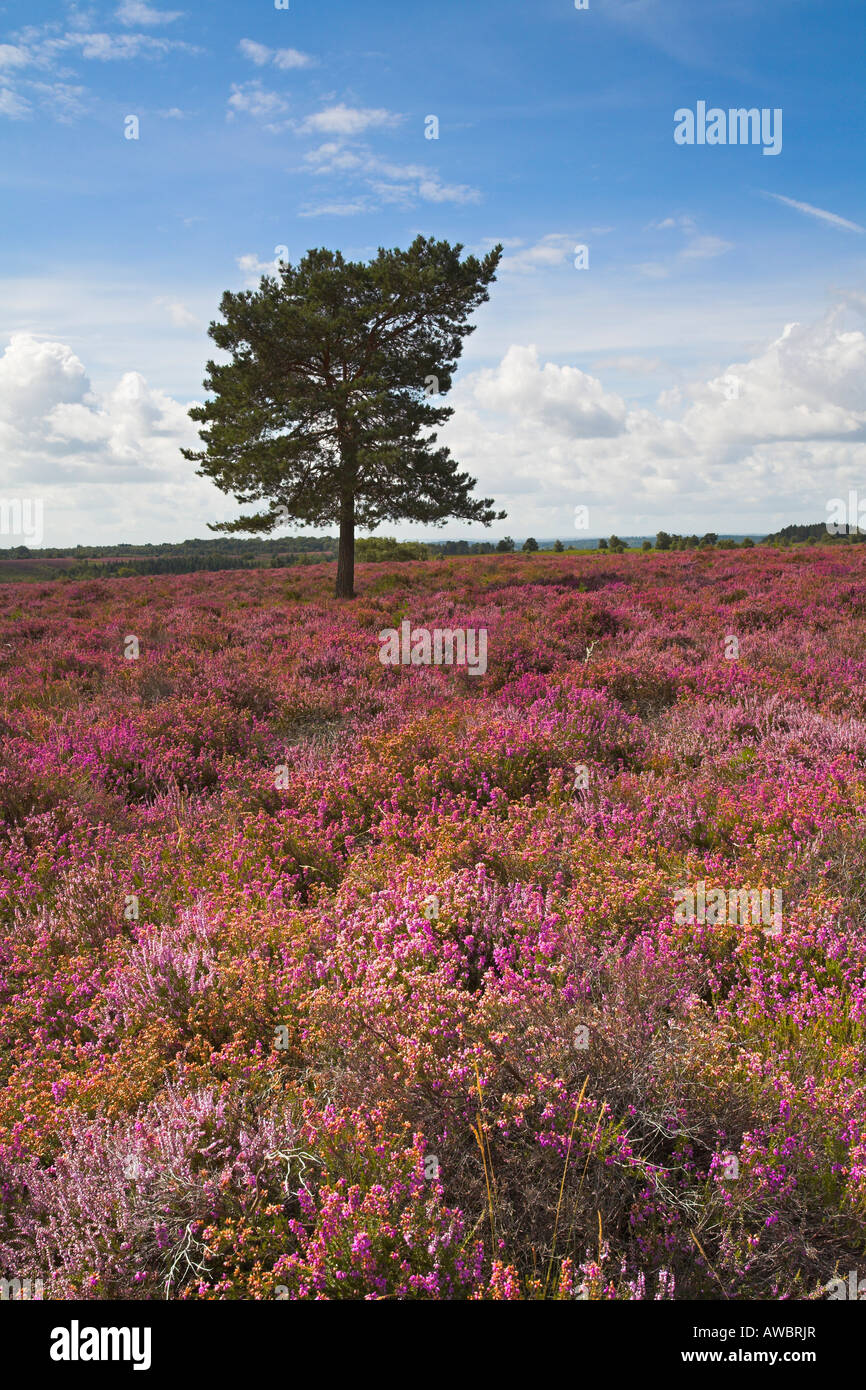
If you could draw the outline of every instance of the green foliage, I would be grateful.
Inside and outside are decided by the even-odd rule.
[[[296,265],[281,263],[278,277],[263,276],[258,291],[225,292],[219,307],[224,321],[211,323],[208,333],[230,362],[209,361],[204,385],[212,397],[189,412],[201,426],[202,450],[182,450],[217,487],[244,503],[265,503],[264,510],[210,528],[222,531],[270,532],[290,519],[304,525],[340,524],[337,596],[352,596],[355,526],[373,530],[380,522],[406,519],[436,524],[451,516],[488,524],[497,517],[490,499],[472,499],[475,480],[462,472],[446,447],[436,447],[436,429],[454,413],[439,400],[450,389],[473,310],[485,301],[502,253],[499,245],[482,258],[460,259],[462,246],[418,236],[407,250],[380,250],[369,263],[346,261],[340,252],[314,248]]]
[[[394,537],[371,537],[359,539],[356,543],[356,558],[366,562],[423,560],[431,558],[431,548],[421,542],[398,542]]]

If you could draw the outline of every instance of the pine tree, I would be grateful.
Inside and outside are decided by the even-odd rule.
[[[482,258],[459,259],[463,246],[418,236],[407,250],[380,250],[369,263],[345,261],[340,252],[313,249],[295,266],[281,262],[278,276],[263,276],[258,291],[225,292],[219,305],[224,321],[212,323],[208,332],[218,347],[232,356],[227,365],[209,361],[204,386],[214,397],[189,412],[201,424],[202,451],[182,450],[220,489],[244,503],[265,501],[266,509],[233,522],[213,524],[210,530],[268,532],[290,520],[307,525],[339,524],[336,596],[350,599],[354,593],[354,540],[356,527],[372,529],[381,522],[407,519],[436,525],[451,517],[488,524],[506,515],[492,511],[492,499],[471,498],[474,482],[429,431],[454,413],[437,401],[451,386],[472,311],[485,301],[503,250],[499,245]]]

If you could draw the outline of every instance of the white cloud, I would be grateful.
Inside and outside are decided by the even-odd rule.
[[[239,43],[238,48],[242,55],[246,57],[257,65],[262,66],[270,61],[273,52],[266,46],[248,39],[242,39]]]
[[[307,54],[292,48],[274,50],[265,45],[249,39],[242,39],[238,46],[240,53],[258,66],[272,65],[281,70],[288,70],[311,66],[314,60]]]
[[[25,118],[30,114],[31,108],[28,102],[10,88],[0,88],[0,114],[16,120]]]
[[[236,262],[243,275],[246,288],[258,288],[259,282],[263,275],[274,276],[277,272],[280,260],[276,257],[271,261],[263,261],[254,253],[246,253],[236,257]]]
[[[228,119],[233,120],[238,112],[248,114],[254,118],[267,120],[273,123],[273,118],[283,114],[289,109],[287,101],[279,94],[265,89],[259,79],[242,84],[232,84],[228,105]],[[273,124],[268,128],[274,128]]]
[[[54,44],[50,41],[44,47],[45,51],[51,48],[80,48],[82,58],[103,61],[129,60],[141,57],[159,57],[173,51],[192,53],[199,52],[195,47],[179,40],[171,40],[138,34],[113,35],[98,33],[70,33]]]
[[[574,367],[557,365],[549,362],[539,365],[537,348],[512,345],[508,350],[497,369],[483,369],[474,379],[474,399],[485,410],[494,410],[580,438],[612,436],[623,431],[626,412],[625,403],[616,395],[605,393],[599,381]]]
[[[178,327],[200,327],[199,320],[189,309],[186,305],[179,301],[174,301],[161,296],[156,302],[166,313],[173,324]]]
[[[139,371],[125,371],[100,393],[94,391],[83,363],[67,344],[22,334],[13,337],[0,361],[0,485],[7,496],[38,497],[44,504],[44,545],[67,545],[207,536],[207,522],[234,518],[243,509],[195,473],[195,465],[181,458],[180,447],[199,447],[198,426],[187,416],[192,401],[183,404],[151,386]]]
[[[82,115],[87,109],[87,90],[81,86],[74,86],[61,82],[34,82],[27,83],[27,91],[38,98],[41,108],[53,115],[58,122],[65,124]]]
[[[709,259],[714,258],[725,253],[733,248],[733,244],[718,237],[709,235],[700,235],[693,238],[679,253],[680,259]]]
[[[717,236],[699,233],[696,220],[688,215],[675,215],[648,224],[647,231],[668,231],[679,230],[685,234],[685,243],[672,259],[666,262],[652,260],[644,262],[635,267],[640,273],[650,278],[661,279],[668,277],[677,262],[712,259],[734,248],[732,243]]]
[[[838,215],[814,206],[808,203],[795,200],[780,194],[766,193],[766,195],[783,204],[831,225],[844,229],[862,233],[866,230],[861,226]]]
[[[495,496],[524,534],[569,536],[575,503],[589,505],[591,534],[657,530],[758,530],[770,514],[823,518],[827,499],[843,495],[866,477],[866,333],[848,329],[836,310],[814,324],[791,324],[759,350],[660,397],[653,408],[635,407],[603,382],[606,371],[638,372],[655,365],[652,358],[612,355],[589,372],[568,363],[546,361],[533,346],[513,344],[491,367],[459,375],[451,400],[457,411],[440,436],[478,481],[478,493]],[[186,406],[151,385],[140,371],[112,372],[97,391],[79,355],[66,343],[21,332],[0,357],[0,488],[37,490],[46,500],[46,544],[203,536],[207,520],[226,519],[238,510],[179,457],[178,448],[199,443]],[[186,309],[179,292],[145,299],[154,324],[154,300],[163,314]],[[151,356],[154,369],[180,336],[167,330]],[[237,259],[244,270],[271,270],[251,254]],[[128,307],[112,341],[128,340]],[[46,296],[45,315],[57,317],[56,296]],[[33,289],[27,295],[28,312],[33,312]]]
[[[533,245],[516,250],[513,254],[503,256],[500,266],[502,273],[518,273],[523,274],[557,267],[564,264],[575,256],[575,246],[581,244],[579,236],[563,233],[552,233],[545,236]]]
[[[27,52],[24,48],[14,45],[0,44],[0,69],[10,69],[27,65],[30,60]]]
[[[696,224],[693,217],[685,215],[678,215],[676,216],[669,216],[661,220],[648,224],[648,230],[670,230],[679,228],[687,232],[694,232],[696,229]]]
[[[128,371],[101,400],[94,395],[84,365],[67,344],[39,340],[26,333],[14,335],[0,360],[0,428],[4,437],[4,483],[26,481],[39,485],[73,479],[117,481],[137,481],[141,467],[163,474],[176,467],[179,444],[189,444],[196,435],[186,409],[164,393],[150,389],[140,373]]]
[[[297,213],[300,218],[309,218],[319,216],[352,216],[372,211],[371,205],[362,200],[358,200],[354,202],[332,203],[326,203],[310,207],[305,207]]]
[[[332,141],[325,143],[306,153],[304,157],[306,162],[313,165],[317,174],[327,174],[354,169],[369,167],[369,156],[361,155],[345,149],[339,142]]]
[[[451,398],[456,413],[440,434],[463,466],[478,478],[478,491],[493,495],[534,534],[553,535],[568,530],[570,508],[579,501],[590,506],[592,531],[653,529],[703,517],[706,529],[759,530],[763,515],[808,507],[816,520],[825,517],[825,501],[866,478],[866,334],[842,329],[838,310],[813,325],[791,325],[748,361],[734,362],[716,376],[661,395],[654,409],[630,407],[596,378],[573,367],[541,362],[534,347],[512,345],[497,365],[459,378]],[[613,357],[600,368],[615,370],[620,364]]]
[[[466,185],[443,184],[435,173],[424,165],[395,163],[376,156],[365,145],[348,150],[340,139],[326,142],[305,154],[304,158],[316,175],[355,173],[361,177],[380,203],[410,206],[417,201],[466,204],[479,202],[481,196],[478,190]],[[326,205],[330,210],[338,206],[355,212],[371,210],[371,200],[365,197]],[[317,209],[306,208],[300,215],[315,216]]]
[[[314,59],[310,56],[292,48],[275,50],[273,57],[274,66],[282,70],[289,70],[313,65]]]
[[[130,25],[141,24],[146,26],[171,23],[182,17],[182,11],[161,11],[149,5],[143,0],[123,0],[117,11],[117,17],[120,22]]]
[[[451,202],[462,204],[479,202],[481,196],[478,190],[466,185],[452,185],[442,184],[435,176],[421,180],[418,189],[418,194],[422,200],[436,203]]]
[[[308,116],[303,123],[302,129],[309,132],[349,136],[353,136],[374,128],[389,128],[399,124],[403,117],[382,108],[352,108],[340,103]]]
[[[90,103],[87,89],[67,81],[71,74],[68,66],[59,66],[71,56],[102,63],[162,57],[173,52],[196,54],[201,50],[187,43],[138,33],[111,34],[74,27],[76,17],[73,13],[70,31],[61,34],[59,24],[28,27],[16,36],[16,44],[0,44],[0,72],[7,74],[0,92],[0,115],[19,120],[32,114],[35,106],[64,124],[83,114]],[[57,74],[61,80],[37,81],[21,76],[25,67]],[[178,16],[165,11],[159,23]],[[141,9],[156,17],[158,12],[142,4]],[[83,14],[77,17],[83,26],[91,17]],[[127,5],[124,10],[129,16],[132,12]],[[134,8],[137,0],[128,0]],[[153,18],[146,22],[158,22]]]

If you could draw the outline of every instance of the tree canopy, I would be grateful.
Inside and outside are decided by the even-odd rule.
[[[263,509],[236,521],[211,525],[211,530],[269,532],[290,521],[315,526],[338,522],[340,530],[336,591],[339,597],[353,596],[355,529],[406,519],[437,525],[450,517],[490,524],[506,514],[492,511],[492,499],[471,497],[475,482],[437,441],[435,429],[454,413],[439,400],[450,389],[474,308],[486,301],[503,250],[498,245],[481,259],[461,256],[463,246],[418,236],[407,249],[382,250],[367,263],[346,261],[340,252],[311,249],[296,266],[281,262],[278,275],[263,275],[258,289],[224,293],[219,307],[224,321],[210,324],[209,335],[230,361],[209,361],[204,385],[213,397],[189,413],[201,425],[202,450],[182,450],[216,486],[243,502],[266,503]]]

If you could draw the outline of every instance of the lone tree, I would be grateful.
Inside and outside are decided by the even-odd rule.
[[[454,414],[437,399],[450,389],[473,309],[485,301],[503,250],[499,245],[482,258],[459,259],[463,246],[418,236],[407,249],[382,250],[369,263],[345,261],[341,253],[314,248],[295,266],[281,262],[277,275],[262,277],[258,291],[225,292],[219,305],[224,322],[210,323],[209,336],[232,359],[224,365],[209,361],[204,386],[214,397],[188,412],[201,423],[202,451],[182,450],[185,457],[202,465],[197,471],[243,503],[265,501],[266,509],[235,521],[210,525],[216,531],[269,532],[290,520],[308,525],[339,524],[336,596],[353,598],[355,529],[403,519],[440,525],[448,517],[489,523],[506,515],[492,511],[492,499],[471,498],[475,482],[429,431]]]

